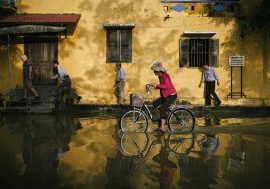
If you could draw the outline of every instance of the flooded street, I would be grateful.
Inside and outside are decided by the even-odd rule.
[[[144,134],[124,134],[118,131],[118,120],[113,117],[102,118],[96,117],[81,117],[38,115],[10,116],[1,117],[0,126],[0,189],[34,188],[55,189],[59,188],[68,189],[137,189],[178,188],[182,189],[205,188],[231,189],[238,188],[266,188],[270,175],[270,117],[258,118],[243,117],[239,118],[225,118],[211,117],[198,119],[194,133],[167,134],[160,136],[153,132],[148,132]],[[153,130],[156,125],[150,125],[149,131]]]

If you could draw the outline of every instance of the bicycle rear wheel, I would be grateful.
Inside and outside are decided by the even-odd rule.
[[[193,114],[190,110],[183,108],[178,108],[174,110],[169,114],[168,121],[168,126],[170,130],[174,132],[185,131],[191,131],[194,129],[195,125],[195,118]]]
[[[139,109],[135,109],[128,111],[121,116],[120,121],[120,128],[122,131],[123,132],[138,132],[142,133],[146,131],[148,126],[148,121],[147,117],[144,112],[143,112]]]
[[[188,154],[193,147],[194,147],[195,141],[194,134],[174,134],[169,136],[169,149],[178,155],[184,155]]]

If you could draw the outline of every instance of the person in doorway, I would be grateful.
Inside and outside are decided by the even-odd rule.
[[[123,104],[124,100],[125,100],[124,97],[125,78],[125,72],[121,65],[121,63],[117,63],[116,66],[116,73],[117,71],[115,83],[114,85],[115,89],[115,95],[117,98],[117,104]]]
[[[202,78],[199,85],[200,88],[203,82],[205,85],[205,105],[207,106],[211,106],[211,97],[212,95],[216,102],[216,104],[214,105],[218,106],[221,104],[221,100],[220,100],[215,92],[215,86],[216,80],[218,86],[220,85],[219,80],[219,78],[214,68],[210,67],[209,64],[205,64],[204,63],[203,68]]]
[[[154,72],[154,73],[159,79],[159,83],[154,85],[153,88],[155,89],[159,89],[160,91],[160,97],[152,102],[154,107],[159,109],[160,113],[160,116],[159,127],[155,130],[162,133],[164,133],[165,129],[165,125],[167,116],[167,112],[170,106],[175,102],[177,98],[177,94],[174,86],[165,68],[163,67],[161,62],[158,61],[154,62],[151,68]]]
[[[53,77],[50,79],[54,80],[59,78],[60,79],[60,83],[58,87],[57,88],[56,102],[61,102],[62,99],[65,92],[68,93],[71,91],[71,80],[69,76],[62,66],[60,66],[58,61],[56,59],[53,63],[54,65],[55,73]],[[81,99],[82,97],[77,95],[78,94],[74,93],[74,98],[78,99],[77,100],[77,104]]]
[[[39,100],[40,98],[38,94],[34,88],[32,84],[32,82],[34,78],[34,70],[33,63],[30,61],[28,59],[26,55],[22,55],[21,58],[22,63],[23,61],[23,75],[24,91],[24,99],[27,99],[27,94],[28,90],[32,92],[34,95],[36,100]]]

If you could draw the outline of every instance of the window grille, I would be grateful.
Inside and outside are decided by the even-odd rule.
[[[192,39],[190,40],[189,51],[190,67],[201,67],[204,63],[208,63],[209,61],[209,39]]]
[[[195,67],[193,68],[200,67],[206,63],[214,67],[217,67],[219,63],[218,56],[219,58],[219,40],[217,39],[181,39],[180,42],[180,67]]]

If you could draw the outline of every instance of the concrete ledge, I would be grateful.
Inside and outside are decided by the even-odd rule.
[[[18,107],[18,108],[14,107],[8,111],[4,110],[3,113],[6,114],[20,113],[49,114],[66,114],[73,115],[77,117],[92,116],[103,116],[118,117],[122,114],[128,110],[132,109],[133,107],[129,105],[117,105],[95,104],[75,104],[77,105],[68,106],[62,111],[57,110],[52,107],[47,105],[33,108],[34,107],[29,106],[22,108]],[[208,107],[201,105],[192,105],[190,106],[194,113],[196,117],[202,117],[208,115],[222,117],[234,117],[247,116],[252,117],[252,116],[256,117],[261,116],[265,117],[270,116],[270,106],[226,106],[212,107]]]
[[[193,105],[191,106],[190,106],[194,113],[196,117],[210,116],[227,117],[236,117],[247,116],[252,117],[252,116],[256,117],[260,116],[265,117],[270,116],[270,106],[226,106],[212,107],[208,107],[201,105]],[[128,105],[115,105],[87,104],[81,105],[77,104],[79,105],[74,105],[69,107],[65,110],[61,112],[58,112],[59,113],[71,114],[76,115],[83,115],[106,116],[119,117],[120,115],[133,108],[132,106]],[[56,110],[55,113],[57,113],[57,112]]]

